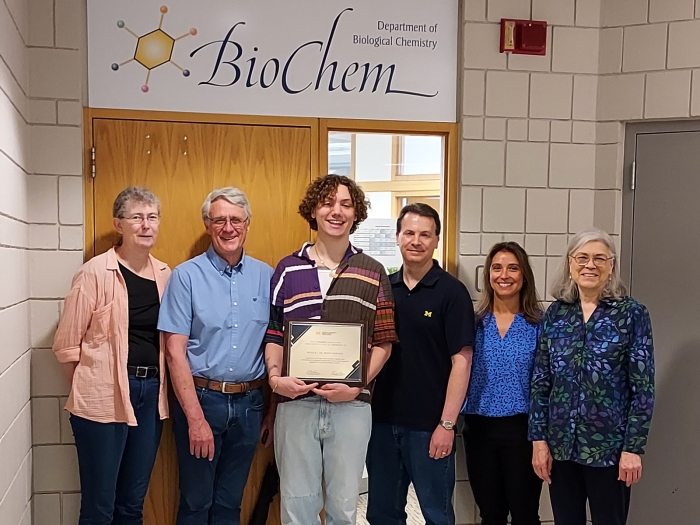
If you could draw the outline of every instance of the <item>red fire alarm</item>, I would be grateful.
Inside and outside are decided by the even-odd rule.
[[[546,52],[547,22],[543,21],[523,20],[501,19],[501,33],[500,52],[510,52],[516,54],[523,54],[544,56]]]

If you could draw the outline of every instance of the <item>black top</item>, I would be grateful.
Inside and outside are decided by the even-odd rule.
[[[160,306],[160,301],[156,282],[142,277],[132,272],[119,262],[120,270],[125,280],[128,294],[129,315],[128,332],[128,366],[159,366],[159,333],[157,329],[157,324]]]
[[[411,291],[403,281],[403,268],[390,276],[395,303],[395,321],[400,343],[394,345],[389,359],[377,377],[372,404],[373,421],[405,426],[415,429],[433,431],[439,423],[445,401],[449,377],[452,366],[451,357],[459,352],[465,346],[473,346],[475,333],[474,311],[471,298],[464,284],[439,267],[438,261],[433,261],[433,267]]]

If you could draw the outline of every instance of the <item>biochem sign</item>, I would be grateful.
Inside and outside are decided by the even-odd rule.
[[[457,0],[197,0],[159,0],[88,0],[89,103],[93,107],[268,115],[437,121],[456,121],[457,53]]]

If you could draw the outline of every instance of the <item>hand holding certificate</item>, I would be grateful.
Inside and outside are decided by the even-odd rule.
[[[366,385],[365,359],[367,352],[365,322],[348,323],[313,320],[287,320],[285,324],[284,375],[321,385],[329,383],[341,383],[354,387],[361,387]]]

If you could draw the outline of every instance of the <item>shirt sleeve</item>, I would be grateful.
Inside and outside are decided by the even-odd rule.
[[[628,350],[628,383],[630,391],[630,402],[623,451],[638,454],[643,454],[649,432],[653,409],[655,389],[654,382],[654,367],[653,344],[651,322],[647,309],[642,305],[638,305],[632,313],[631,324],[633,341]]]
[[[263,344],[272,343],[282,346],[283,342],[284,311],[283,307],[285,298],[284,276],[283,278],[284,269],[281,262],[274,271],[270,283],[270,317],[266,333],[263,339]]]
[[[528,437],[529,441],[537,441],[546,440],[549,421],[549,399],[552,386],[550,364],[549,341],[547,335],[547,330],[557,303],[553,303],[545,315],[538,347],[535,356],[532,375],[530,393],[530,403]]]
[[[284,324],[283,315],[283,308],[270,304],[270,317],[267,329],[263,340],[263,344],[272,343],[282,346],[284,341],[283,328]]]
[[[383,267],[381,270],[379,290],[377,300],[377,305],[372,342],[373,346],[383,343],[388,342],[393,344],[398,342],[398,336],[395,329],[394,308],[394,303],[393,294],[390,281]]]
[[[171,333],[190,336],[191,332],[193,317],[192,296],[192,289],[190,277],[187,273],[177,267],[172,273],[167,283],[161,302],[158,324],[158,330]]]
[[[444,327],[449,352],[451,356],[455,355],[461,351],[463,347],[473,347],[475,339],[475,320],[473,304],[469,292],[463,284],[459,283],[455,292],[448,302],[444,316],[445,322]]]
[[[81,269],[74,277],[70,290],[65,300],[63,313],[54,337],[53,349],[58,361],[62,363],[79,362],[81,353],[81,343],[90,324],[96,306],[97,288],[94,277],[89,275]]]

